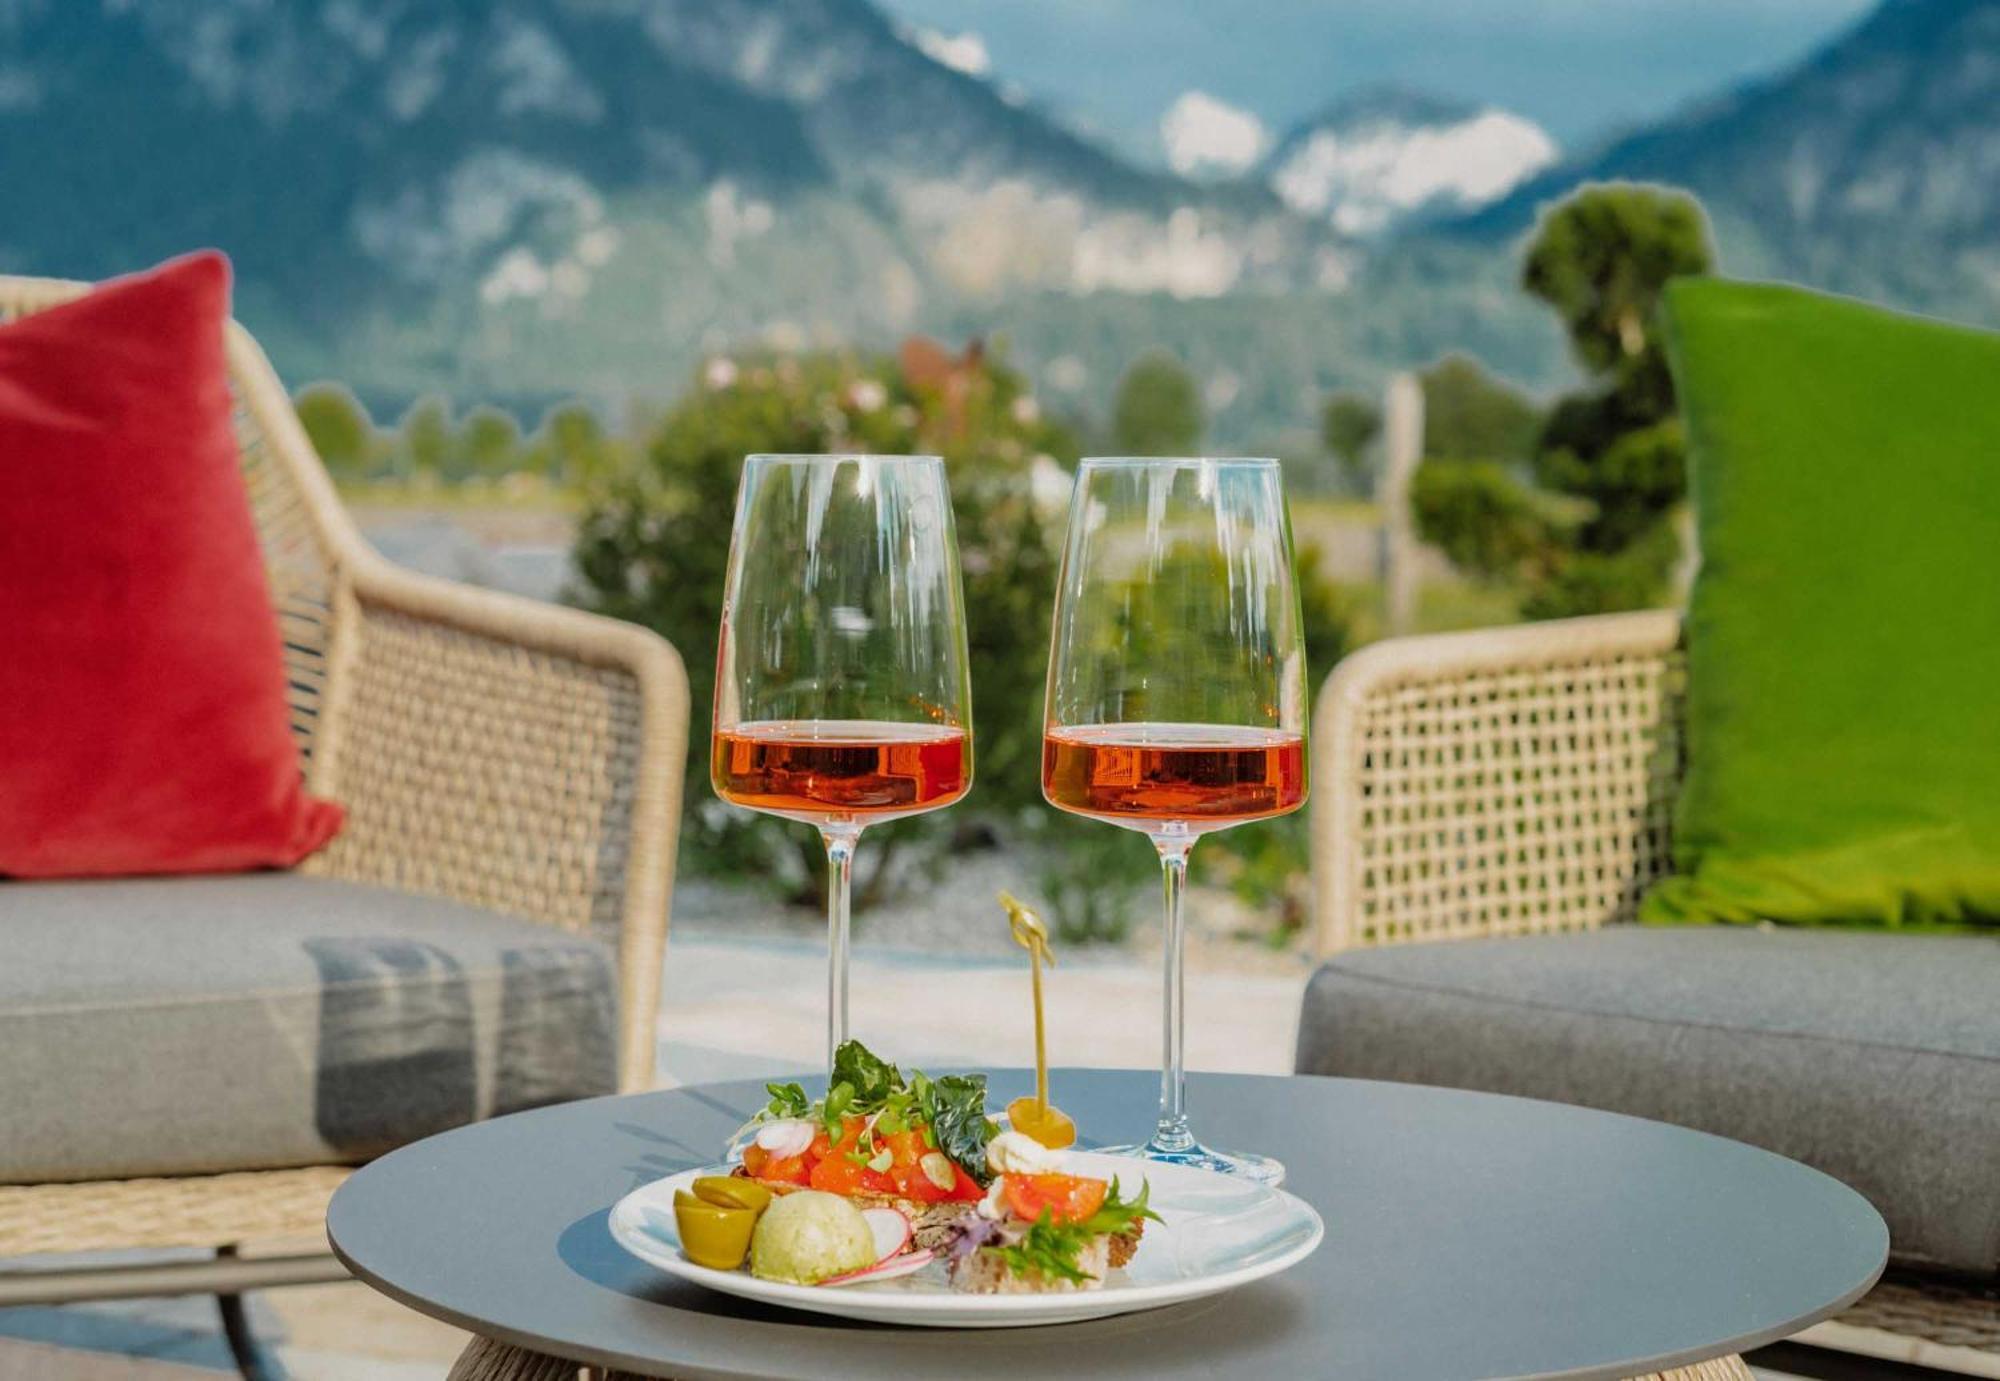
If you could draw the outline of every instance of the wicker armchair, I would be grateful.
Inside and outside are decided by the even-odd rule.
[[[1323,957],[1354,947],[1586,930],[1631,920],[1647,885],[1671,870],[1674,807],[1684,765],[1681,736],[1686,676],[1677,611],[1648,611],[1474,632],[1395,639],[1369,646],[1340,664],[1320,692],[1316,713],[1312,847],[1317,946]],[[1894,1274],[1838,1320],[1809,1329],[1800,1341],[2000,1378],[2000,1290]]]
[[[336,841],[304,865],[308,873],[452,899],[571,931],[616,932],[619,1085],[633,1091],[653,1082],[655,1017],[673,871],[688,714],[686,678],[674,649],[649,631],[598,617],[421,576],[392,566],[371,549],[346,516],[270,364],[247,332],[231,322],[227,341],[241,451],[284,643],[294,732],[310,788],[346,803],[349,823]],[[322,1166],[247,1173],[51,1185],[0,1185],[0,1258],[134,1248],[214,1248],[221,1257],[163,1266],[0,1272],[0,1304],[214,1291],[342,1277],[330,1254],[236,1259],[239,1242],[321,1235],[328,1197],[348,1171]],[[0,276],[0,321],[53,305],[85,291],[87,284]]]

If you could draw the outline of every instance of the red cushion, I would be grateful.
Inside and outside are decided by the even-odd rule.
[[[224,344],[230,274],[221,255],[207,252],[104,285],[83,298],[0,327],[0,777],[0,876],[41,877],[228,871],[294,864],[330,839],[342,823],[339,806],[306,795],[289,723],[280,637],[233,438]]]

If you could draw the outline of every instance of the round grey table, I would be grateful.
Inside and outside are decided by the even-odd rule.
[[[1685,1381],[1748,1378],[1735,1353],[1784,1337],[1848,1305],[1872,1286],[1886,1259],[1887,1229],[1862,1197],[1829,1177],[1759,1149],[1649,1121],[1493,1095],[1341,1079],[1192,1075],[1190,1097],[1199,1127],[1218,1141],[1276,1154],[1289,1167],[1288,1187],[1319,1208],[1328,1226],[1323,1246],[1290,1272],[1206,1301],[1099,1321],[1036,1328],[956,1331],[860,1325],[755,1305],[666,1277],[625,1254],[607,1234],[608,1207],[640,1184],[714,1159],[727,1136],[766,1098],[759,1083],[730,1083],[560,1105],[447,1132],[394,1152],[355,1173],[332,1199],[327,1224],[334,1249],[356,1275],[397,1300],[477,1334],[453,1378],[574,1379],[579,1364],[651,1378],[1115,1377],[1304,1376],[1422,1381],[1483,1377],[1625,1378],[1663,1373]],[[1100,1145],[1143,1137],[1154,1119],[1157,1077],[1137,1072],[1057,1070],[1052,1094]],[[994,1107],[1031,1088],[1022,1070],[993,1074]]]

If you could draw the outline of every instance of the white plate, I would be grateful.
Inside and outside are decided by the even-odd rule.
[[[829,1315],[887,1323],[949,1327],[1025,1326],[1088,1319],[1159,1307],[1217,1294],[1284,1270],[1310,1254],[1321,1242],[1325,1226],[1314,1208],[1290,1193],[1200,1169],[1075,1151],[1065,1157],[1065,1171],[1107,1179],[1118,1177],[1129,1196],[1142,1178],[1151,1184],[1150,1205],[1165,1221],[1148,1224],[1134,1259],[1097,1290],[1011,1295],[966,1294],[951,1290],[940,1262],[898,1280],[835,1287],[795,1285],[758,1280],[745,1270],[722,1271],[696,1265],[682,1256],[672,1208],[673,1194],[703,1174],[727,1173],[715,1167],[690,1170],[645,1186],[621,1199],[610,1212],[610,1233],[627,1251],[667,1273],[731,1295]]]

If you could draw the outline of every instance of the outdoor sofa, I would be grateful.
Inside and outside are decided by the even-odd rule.
[[[1305,998],[1296,1056],[1299,1072],[1416,1082],[1556,1100],[1673,1122],[1764,1146],[1828,1171],[1868,1196],[1891,1227],[1891,1267],[1880,1286],[1836,1322],[1810,1330],[1804,1341],[2000,1377],[2000,938],[1769,927],[1628,925],[1647,886],[1672,871],[1674,807],[1682,779],[1685,665],[1680,614],[1652,611],[1379,642],[1343,661],[1317,702],[1312,828],[1318,969]]]
[[[345,805],[346,828],[295,872],[63,882],[0,881],[0,1258],[11,1258],[0,1272],[0,1305],[170,1293],[217,1292],[231,1343],[247,1372],[257,1366],[236,1292],[342,1276],[322,1236],[327,1199],[356,1162],[449,1125],[542,1102],[649,1087],[687,731],[686,676],[670,645],[636,626],[420,576],[387,564],[346,516],[274,372],[249,334],[231,322],[226,343],[241,456],[284,644],[291,723],[308,789]],[[0,321],[83,294],[87,284],[0,277]],[[291,1237],[315,1242],[305,1254],[237,1257],[238,1244]],[[130,1249],[199,1248],[155,1264],[130,1264]],[[107,1251],[127,1264],[80,1265],[66,1255]]]

